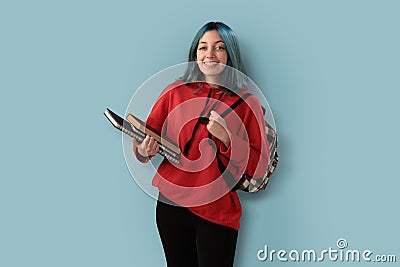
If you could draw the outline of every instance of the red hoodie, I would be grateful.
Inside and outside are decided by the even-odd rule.
[[[209,141],[209,133],[206,127],[207,120],[199,120],[199,116],[208,117],[211,110],[216,111],[219,115],[223,112],[239,98],[239,96],[226,94],[206,83],[187,85],[182,82],[175,82],[166,88],[155,103],[146,123],[179,146],[182,152],[180,163],[175,165],[164,158],[157,171],[152,182],[166,198],[179,205],[186,207],[195,214],[209,221],[236,229],[240,228],[241,206],[237,193],[230,190],[219,169],[216,157],[216,153],[237,181],[243,173],[253,177],[261,177],[265,174],[269,157],[269,149],[266,138],[264,117],[258,99],[252,95],[225,117],[226,124],[231,134],[231,142],[228,148],[215,137],[211,135],[213,143]],[[239,95],[243,95],[248,90],[244,89]],[[201,89],[194,93],[200,87]]]

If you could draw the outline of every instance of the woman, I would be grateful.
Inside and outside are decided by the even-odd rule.
[[[180,164],[175,164],[164,159],[154,176],[152,184],[158,187],[160,193],[156,211],[156,220],[168,267],[184,266],[217,267],[233,266],[236,244],[242,211],[238,196],[221,172],[221,163],[237,181],[244,172],[253,177],[263,177],[268,163],[269,152],[265,134],[265,125],[261,107],[257,98],[251,95],[224,118],[220,115],[248,91],[244,87],[245,79],[237,38],[228,26],[220,22],[209,22],[202,27],[194,37],[189,53],[187,70],[182,79],[168,86],[155,103],[146,123],[150,126],[178,144],[182,152]],[[134,151],[140,162],[146,162],[159,151],[159,144],[151,137],[147,136],[141,144],[134,143]]]

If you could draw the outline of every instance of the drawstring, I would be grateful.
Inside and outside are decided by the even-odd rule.
[[[212,92],[212,88],[210,88],[205,105],[202,111],[201,112],[199,117],[196,123],[192,132],[192,136],[190,138],[186,143],[183,151],[184,155],[187,155],[189,150],[192,143],[193,137],[195,134],[200,124],[207,124],[208,122],[209,114],[206,116],[204,116],[207,106],[211,97]],[[225,93],[222,93],[215,102],[211,108],[210,111],[214,109],[217,104],[224,94]]]

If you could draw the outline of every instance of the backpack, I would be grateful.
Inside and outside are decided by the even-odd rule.
[[[230,188],[234,191],[239,189],[243,191],[252,193],[260,191],[265,189],[270,179],[270,177],[275,170],[279,160],[278,153],[277,154],[278,136],[276,130],[265,120],[266,128],[266,135],[267,141],[269,145],[270,154],[269,161],[266,173],[264,177],[260,178],[254,178],[247,175],[243,174],[239,181],[236,181],[233,176],[226,168],[223,164],[217,152],[217,156],[216,156],[218,164],[219,169],[225,180]],[[242,96],[235,102],[226,110],[221,114],[222,119],[243,102],[246,101],[244,100],[252,94],[247,93]],[[262,107],[264,115],[266,110]]]

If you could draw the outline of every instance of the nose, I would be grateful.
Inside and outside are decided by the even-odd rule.
[[[207,52],[207,53],[206,57],[209,58],[214,58],[215,57],[215,53],[214,49],[209,49]]]

